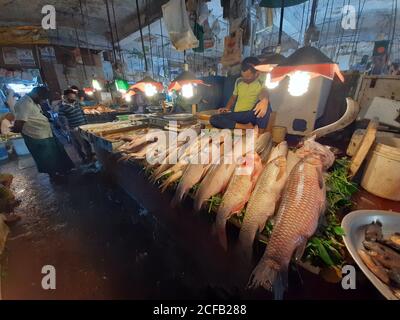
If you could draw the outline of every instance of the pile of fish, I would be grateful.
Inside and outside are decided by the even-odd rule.
[[[99,115],[105,113],[111,113],[116,111],[106,106],[101,105],[97,105],[97,106],[88,107],[84,107],[83,110],[84,114]]]
[[[367,226],[365,233],[365,240],[363,243],[364,249],[358,250],[359,255],[368,268],[384,283],[390,287],[397,298],[400,299],[400,233],[395,233],[386,238],[384,238],[382,231],[382,226],[381,222],[377,221]]]
[[[281,298],[287,286],[287,275],[288,267],[293,257],[297,261],[302,257],[308,240],[316,231],[320,216],[324,213],[326,196],[324,173],[333,163],[335,159],[329,148],[318,143],[311,138],[307,140],[294,152],[288,150],[287,142],[283,142],[274,147],[269,132],[257,136],[254,150],[247,150],[243,139],[235,144],[242,143],[242,153],[233,155],[243,160],[231,163],[210,161],[206,164],[190,161],[195,157],[204,157],[210,160],[216,146],[219,153],[227,146],[222,132],[201,135],[192,141],[171,147],[160,154],[162,161],[152,166],[153,172],[150,180],[157,181],[161,179],[162,191],[173,184],[178,183],[171,205],[176,206],[186,197],[190,190],[194,190],[194,210],[199,211],[213,196],[222,195],[222,200],[217,212],[214,230],[223,248],[227,249],[226,223],[233,215],[244,214],[237,246],[245,258],[251,259],[254,241],[258,233],[263,231],[268,221],[272,222],[274,226],[266,251],[250,277],[249,287],[263,287],[274,292],[276,298]],[[120,150],[125,152],[127,157],[142,159],[144,154],[156,146],[158,141],[146,141],[140,134],[122,146]],[[219,134],[221,139],[212,139],[214,134]],[[170,159],[177,159],[176,164],[171,164]],[[224,152],[224,156],[232,154]]]

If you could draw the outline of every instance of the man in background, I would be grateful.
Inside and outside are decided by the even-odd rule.
[[[65,131],[69,132],[72,142],[79,156],[84,163],[88,163],[92,162],[93,158],[92,150],[90,145],[87,141],[82,138],[78,129],[82,125],[87,124],[87,121],[82,109],[78,101],[78,97],[77,92],[71,89],[64,90],[64,99],[62,103],[59,108],[58,116],[62,126]]]
[[[40,103],[49,98],[49,92],[47,88],[43,87],[34,87],[32,91],[21,98],[15,105],[15,120],[12,132],[21,133],[28,148],[35,162],[39,172],[48,174],[52,177],[60,176],[66,173],[75,166],[66,153],[62,145],[54,138],[49,120],[43,113]]]

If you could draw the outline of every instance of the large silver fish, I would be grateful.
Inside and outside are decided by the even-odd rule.
[[[261,160],[257,153],[251,153],[246,155],[244,163],[237,167],[235,173],[232,178],[223,197],[221,204],[218,209],[215,225],[215,230],[218,236],[220,243],[225,250],[227,249],[226,226],[227,220],[234,214],[241,212],[249,199],[260,174],[263,168],[262,165]]]
[[[272,152],[269,161],[262,172],[258,180],[254,190],[249,200],[242,226],[241,227],[239,237],[239,245],[246,257],[251,257],[253,243],[257,232],[262,232],[269,218],[273,216],[276,204],[280,197],[287,179],[286,166],[286,162],[287,146],[286,142],[283,142],[275,147]]]
[[[308,239],[313,235],[317,228],[319,217],[323,213],[325,206],[325,185],[323,175],[323,171],[331,166],[334,160],[334,156],[329,149],[315,142],[313,142],[309,147],[307,154],[294,168],[290,174],[286,185],[284,191],[273,230],[265,252],[259,263],[256,267],[251,276],[249,286],[254,287],[261,286],[274,292],[276,299],[281,299],[287,286],[287,272],[289,264],[293,255],[295,255],[295,259],[299,260],[303,255]]]

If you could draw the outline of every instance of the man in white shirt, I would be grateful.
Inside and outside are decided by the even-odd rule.
[[[7,101],[6,101],[9,108],[12,113],[16,113],[15,112],[14,108],[16,103],[15,93],[12,89],[8,89],[7,94]]]
[[[6,135],[10,133],[11,132],[11,128],[15,119],[15,117],[11,112],[6,114],[1,118],[1,128],[0,133]]]
[[[40,104],[41,101],[48,99],[49,95],[48,89],[44,87],[35,87],[32,91],[20,99],[15,106],[15,120],[13,132],[21,133],[30,152],[35,161],[39,172],[47,173],[51,176],[59,175],[66,172],[74,166],[62,146],[53,136],[50,123],[48,119],[43,113]]]

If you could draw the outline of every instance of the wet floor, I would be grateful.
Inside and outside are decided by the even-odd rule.
[[[106,181],[102,175],[71,176],[66,183],[52,183],[46,174],[39,174],[34,166],[20,170],[17,160],[1,166],[1,171],[11,173],[15,176],[13,188],[22,203],[15,211],[22,216],[22,220],[12,228],[3,261],[2,294],[4,299],[128,299],[201,297],[203,293],[196,290],[196,284],[191,283],[193,278],[197,279],[196,267],[191,265],[190,258],[175,248],[174,244],[146,211],[119,189]],[[41,270],[44,265],[53,265],[56,269],[56,290],[47,291],[42,289],[41,284],[42,277]]]
[[[72,175],[63,183],[50,181],[47,175],[38,173],[30,158],[0,164],[0,171],[14,174],[13,190],[22,202],[16,211],[23,219],[12,227],[2,261],[1,289],[3,299],[194,299],[217,298],[250,298],[259,299],[272,298],[263,290],[252,292],[238,292],[220,275],[233,273],[234,265],[225,258],[223,252],[215,248],[208,233],[200,229],[209,222],[196,217],[190,217],[186,211],[185,217],[164,212],[154,214],[142,207],[117,186],[109,181],[104,173],[88,175]],[[367,280],[361,277],[359,290],[345,293],[339,284],[328,284],[319,277],[301,269],[302,284],[296,275],[292,281],[288,299],[382,298]],[[41,285],[43,275],[41,271],[44,265],[53,265],[56,270],[56,290],[44,290]],[[186,234],[179,229],[172,229],[178,222],[185,221]],[[201,240],[201,245],[189,242],[190,234]],[[146,183],[137,178],[131,185],[140,184],[140,189],[144,189]],[[170,222],[166,222],[156,216],[172,217]],[[155,203],[159,201],[150,195]],[[220,279],[222,283],[216,283],[216,279]]]

